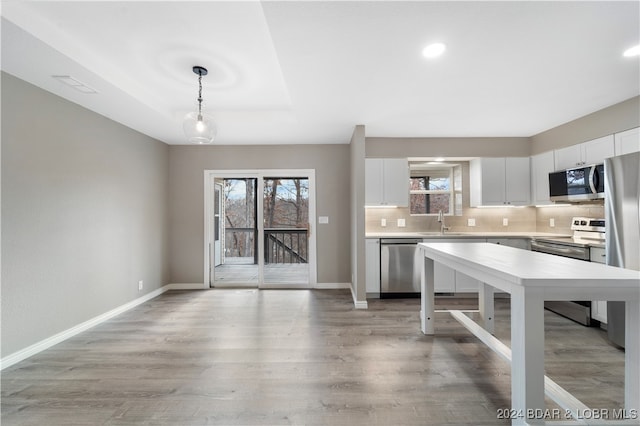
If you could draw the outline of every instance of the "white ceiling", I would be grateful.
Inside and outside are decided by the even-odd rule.
[[[331,1],[237,2],[67,1],[2,1],[2,70],[168,144],[185,144],[181,118],[197,106],[197,77],[190,69],[196,64],[210,69],[203,81],[206,109],[213,113],[218,125],[217,144],[348,143],[355,125],[364,123],[368,137],[445,137],[530,136],[640,94],[640,58],[623,58],[622,51],[640,42],[640,3],[636,1],[535,2]],[[69,75],[97,90],[98,94],[82,94],[50,77],[54,75]],[[435,61],[421,57],[421,49],[434,40],[447,43],[447,52]]]

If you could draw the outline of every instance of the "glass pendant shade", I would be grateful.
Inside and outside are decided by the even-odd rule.
[[[184,132],[189,142],[195,144],[211,144],[216,136],[217,130],[212,116],[208,114],[195,111],[190,113],[185,116],[183,124]]]

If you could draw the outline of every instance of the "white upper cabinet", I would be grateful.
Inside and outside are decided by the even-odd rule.
[[[555,150],[555,170],[564,170],[587,165],[603,163],[605,158],[613,157],[615,155],[614,142],[614,135],[609,135],[597,139]]]
[[[470,203],[471,207],[483,206],[530,205],[530,157],[509,157],[507,158],[482,158],[470,160]]]
[[[541,205],[554,204],[550,199],[549,188],[549,182],[548,175],[555,170],[554,153],[553,151],[548,151],[531,157],[531,187],[532,203],[535,205]]]
[[[617,156],[640,151],[640,128],[635,128],[622,132],[614,134],[615,148],[615,155]]]
[[[409,205],[409,169],[407,159],[365,159],[365,204],[369,206],[385,206],[383,205],[406,207]]]
[[[383,159],[365,159],[365,201],[366,205],[383,205]]]
[[[529,205],[531,201],[530,188],[530,157],[510,157],[505,159],[505,204],[514,205]]]

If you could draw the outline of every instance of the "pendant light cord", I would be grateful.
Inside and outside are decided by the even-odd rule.
[[[199,78],[198,77],[199,87],[198,101],[199,105],[198,114],[198,118],[201,119],[202,113],[201,113],[202,95],[202,72],[198,72]]]

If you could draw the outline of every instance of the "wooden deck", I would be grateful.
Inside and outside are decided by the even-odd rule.
[[[215,267],[214,272],[214,287],[216,283],[218,284],[258,284],[258,265],[253,264],[253,258],[228,258],[224,264]],[[264,268],[264,279],[265,283],[280,284],[309,284],[309,264],[266,264]]]

